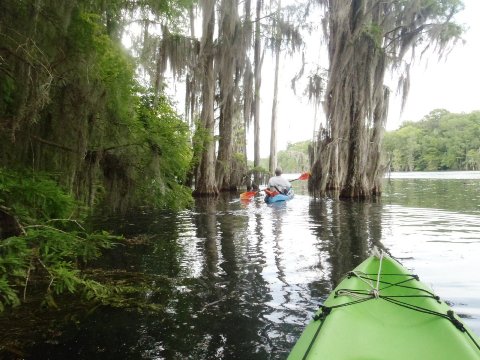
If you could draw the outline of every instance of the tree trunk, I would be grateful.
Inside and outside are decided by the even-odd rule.
[[[255,37],[254,48],[254,80],[255,84],[254,105],[254,167],[258,167],[260,164],[260,98],[261,76],[261,71],[263,59],[261,55],[261,42],[260,21],[262,0],[257,0],[256,9]],[[259,173],[255,171],[254,176],[254,183],[259,184],[260,180]]]
[[[202,83],[202,107],[200,125],[204,127],[206,136],[203,139],[203,150],[200,162],[194,195],[198,196],[203,195],[217,195],[218,191],[215,180],[215,152],[214,129],[215,125],[214,112],[214,91],[215,87],[214,74],[214,48],[213,37],[215,22],[215,0],[206,0],[204,4],[203,29],[203,34],[201,46],[200,55],[204,77]]]
[[[19,222],[18,218],[11,214],[11,210],[1,205],[0,206],[0,241],[10,237],[19,236],[26,233],[23,227]]]
[[[424,47],[417,53],[423,53],[431,47],[441,56],[450,49],[449,44],[455,44],[463,31],[460,26],[452,22],[452,16],[462,8],[457,2],[425,2],[421,1],[389,2],[378,0],[358,0],[346,1],[322,0],[323,4],[328,7],[328,49],[330,66],[328,84],[325,97],[326,129],[319,132],[315,156],[312,166],[312,175],[309,182],[309,192],[315,196],[323,196],[329,189],[338,197],[358,199],[367,198],[381,193],[381,185],[386,165],[380,164],[380,148],[388,109],[389,91],[384,85],[385,73],[389,65],[403,72],[399,82],[405,101],[408,91],[410,62],[404,59],[406,54],[415,55],[415,47]]]
[[[276,139],[277,129],[277,116],[278,94],[278,87],[279,67],[280,57],[281,35],[277,25],[275,32],[275,70],[274,87],[274,91],[272,105],[271,132],[270,145],[269,172],[273,174],[277,165],[277,143]],[[277,19],[277,24],[280,19],[281,0],[279,1],[276,15]]]
[[[220,108],[219,141],[218,154],[216,166],[216,181],[220,190],[236,190],[236,187],[231,183],[232,159],[232,137],[235,108],[234,98],[236,87],[234,79],[236,70],[237,59],[245,54],[239,54],[236,50],[241,48],[237,46],[238,39],[236,39],[236,26],[238,23],[238,0],[223,0],[221,6],[220,41],[219,72],[220,98],[221,104]]]
[[[380,170],[380,142],[387,112],[388,100],[388,89],[384,88],[383,81],[386,67],[384,53],[362,30],[365,25],[354,5],[347,5],[332,1],[329,7],[329,28],[330,32],[329,47],[329,55],[330,67],[325,106],[327,121],[326,131],[319,132],[316,155],[312,168],[312,176],[309,182],[309,190],[315,196],[322,196],[328,191],[341,198],[367,198],[380,192],[379,184],[383,174]],[[349,7],[350,15],[342,20],[341,13],[345,13],[345,7]]]

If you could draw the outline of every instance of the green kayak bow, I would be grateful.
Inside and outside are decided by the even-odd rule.
[[[399,263],[385,254],[377,252],[377,256],[371,256],[344,277],[317,312],[290,353],[288,360],[305,359],[339,360],[416,359],[448,360],[459,359],[480,359],[480,343],[478,338],[462,321],[445,302],[435,295],[431,289],[419,280],[418,276],[411,274]]]

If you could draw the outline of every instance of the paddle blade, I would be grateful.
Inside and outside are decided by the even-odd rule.
[[[309,173],[311,172],[306,172],[302,174],[301,175],[298,179],[299,180],[308,180],[311,174]]]
[[[256,195],[257,191],[248,191],[250,192],[245,192],[240,194],[240,199],[245,200],[250,199]]]

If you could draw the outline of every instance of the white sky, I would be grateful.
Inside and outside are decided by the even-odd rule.
[[[480,110],[480,97],[477,89],[480,85],[480,9],[480,0],[464,0],[465,10],[457,16],[457,22],[465,24],[468,28],[464,36],[465,44],[459,43],[446,58],[439,61],[435,56],[418,63],[411,71],[411,83],[409,95],[404,111],[400,115],[400,102],[399,97],[392,93],[387,130],[397,129],[404,120],[419,121],[432,110],[442,108],[451,112],[466,113],[476,110]],[[311,139],[313,134],[313,106],[299,94],[295,96],[290,88],[290,81],[293,67],[295,71],[300,66],[290,59],[282,59],[284,70],[284,76],[280,81],[280,89],[277,113],[278,128],[277,139],[277,151],[286,149],[286,144]],[[269,156],[270,130],[273,84],[273,65],[269,62],[271,57],[267,52],[265,58],[262,81],[261,98],[261,158]],[[248,138],[248,158],[253,160],[253,132],[251,128]],[[319,117],[324,115],[319,113]]]
[[[416,67],[412,75],[412,83],[406,107],[403,114],[399,117],[399,110],[392,104],[387,126],[388,130],[396,129],[404,120],[417,121],[434,109],[442,108],[451,112],[466,113],[476,110],[480,110],[480,99],[478,93],[480,82],[479,60],[480,56],[480,24],[478,20],[480,15],[480,0],[464,0],[465,10],[457,18],[459,23],[467,24],[468,29],[464,36],[465,44],[458,43],[445,60],[430,59],[427,65],[423,64]]]

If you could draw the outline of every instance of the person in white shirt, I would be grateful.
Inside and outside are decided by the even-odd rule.
[[[291,183],[287,180],[282,177],[282,171],[281,167],[277,167],[275,170],[275,176],[270,178],[268,182],[268,185],[271,191],[277,191],[284,194],[288,193],[291,187]]]

